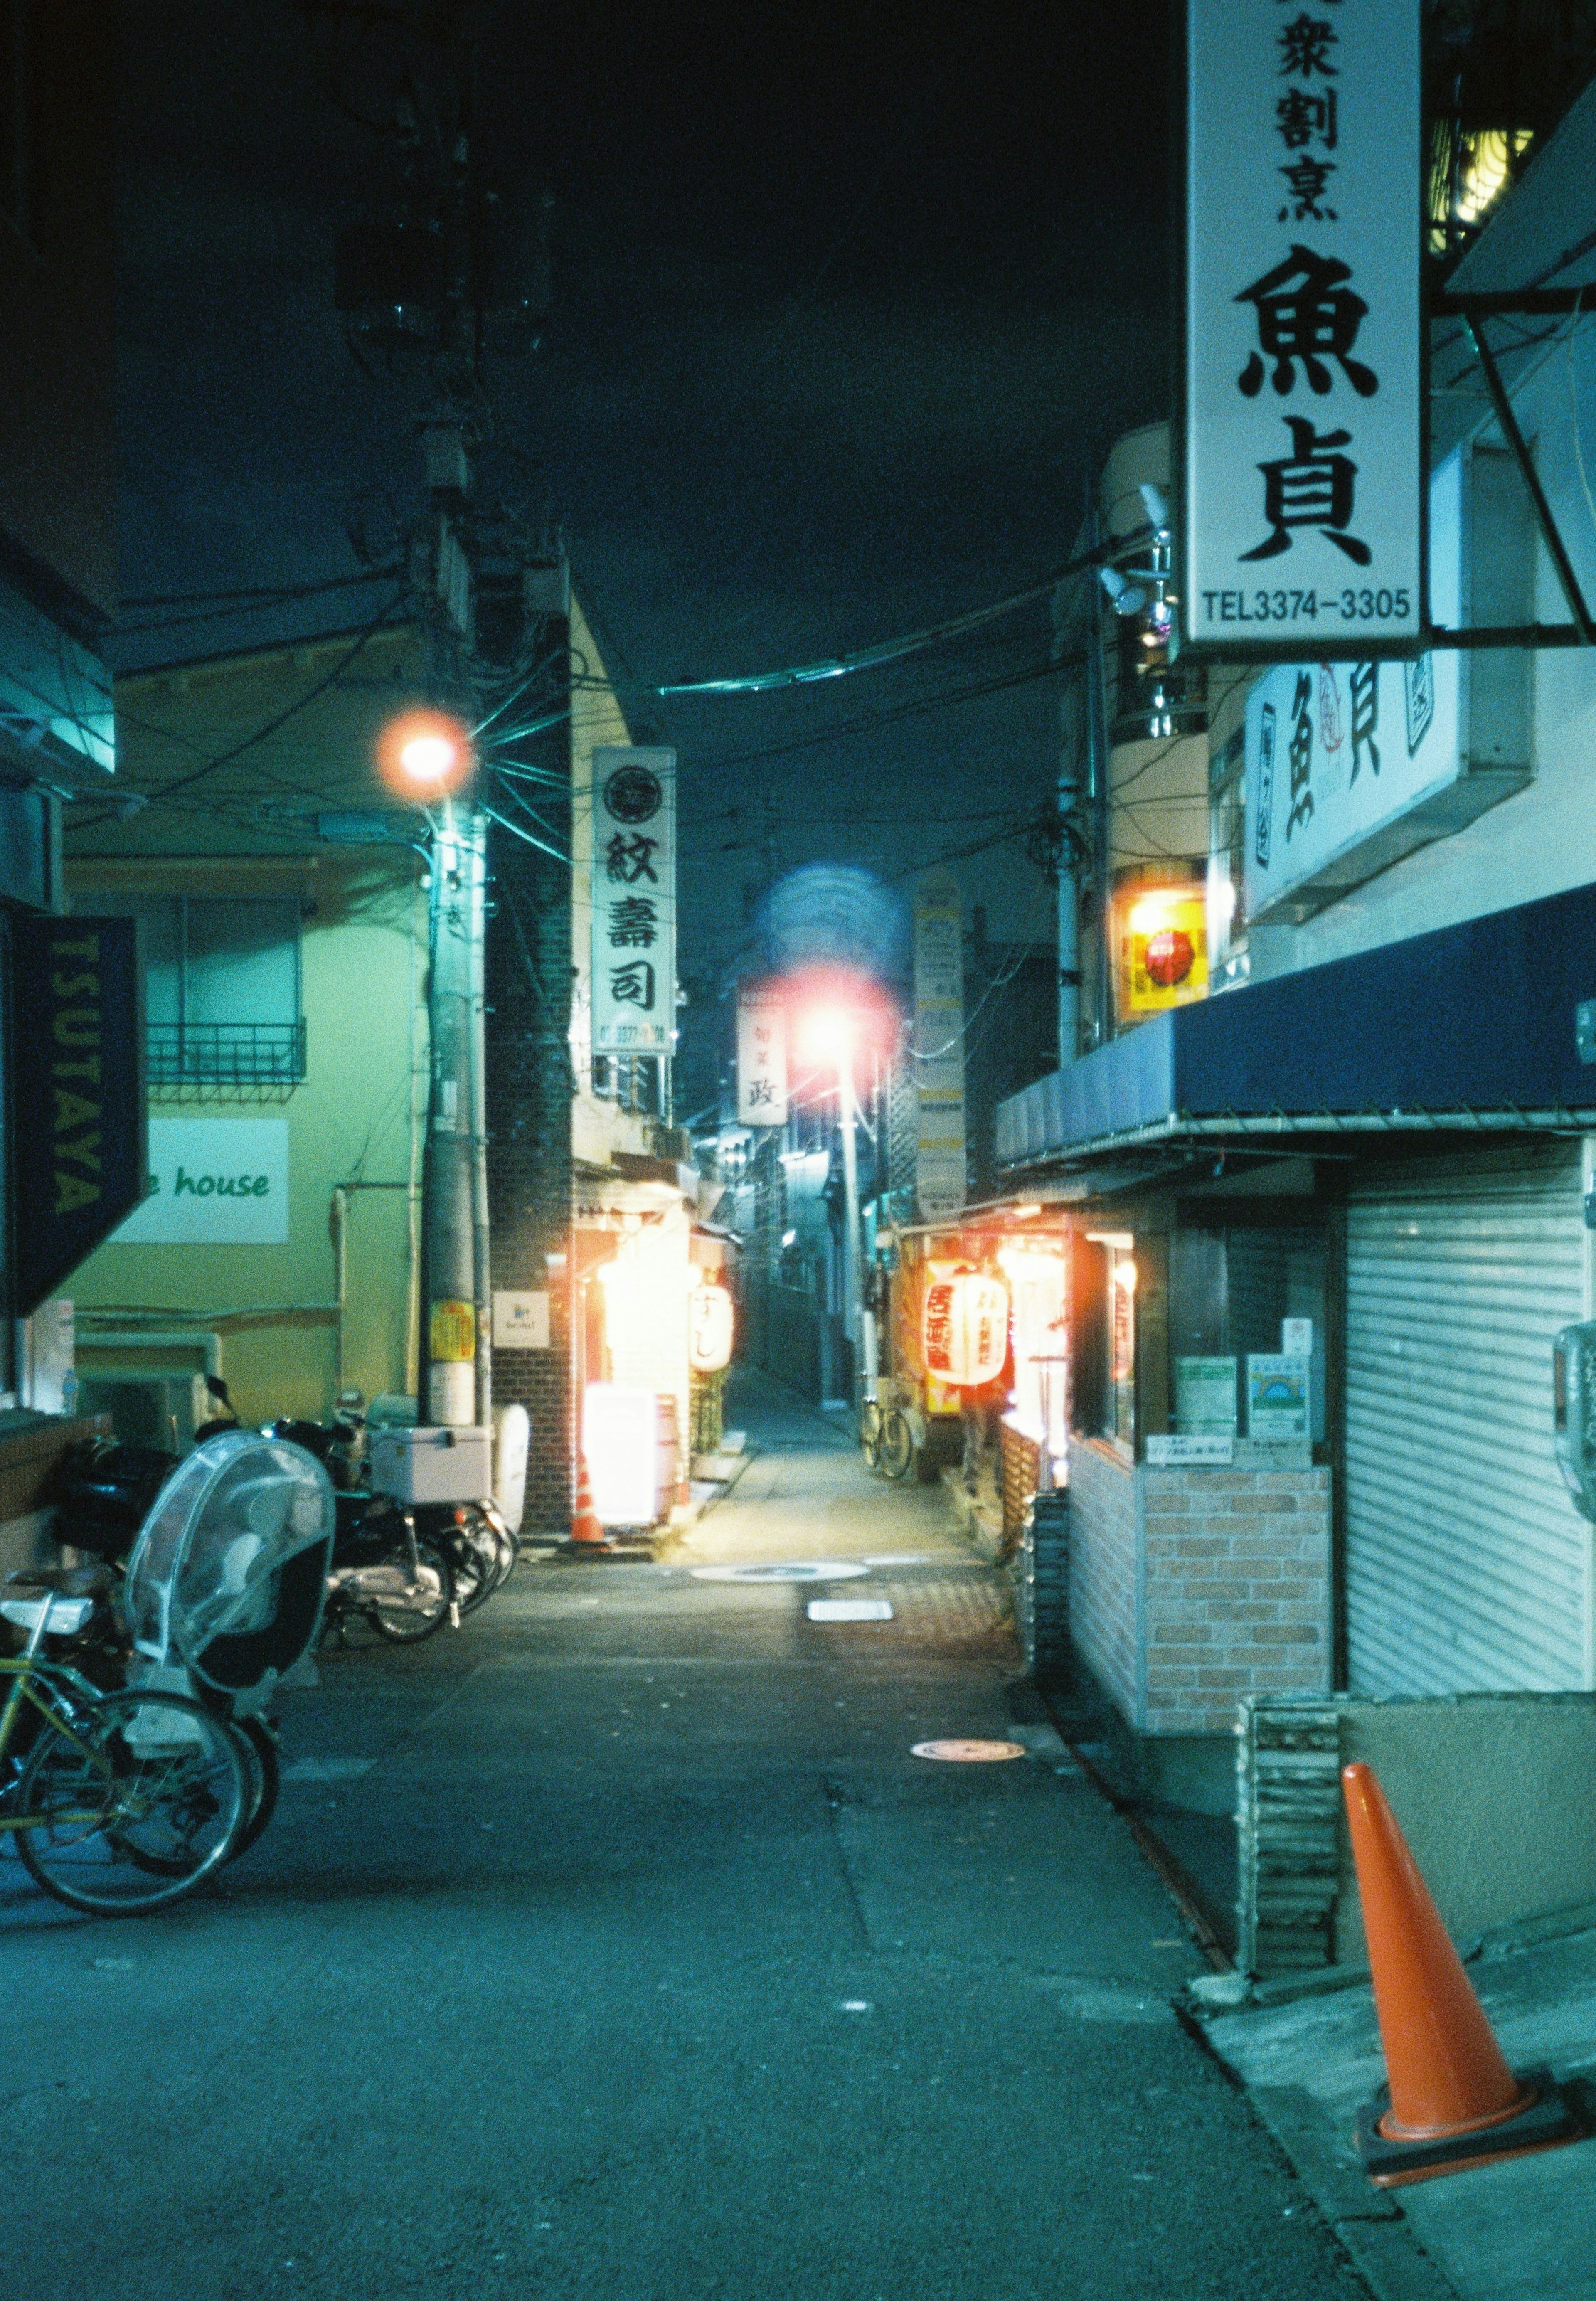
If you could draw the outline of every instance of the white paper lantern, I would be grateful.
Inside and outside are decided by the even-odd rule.
[[[723,1285],[706,1281],[693,1288],[689,1300],[689,1360],[694,1371],[706,1374],[719,1372],[730,1364],[734,1337],[734,1309],[731,1295]]]
[[[982,1386],[999,1376],[1007,1357],[1009,1304],[1007,1291],[999,1280],[972,1270],[934,1281],[926,1290],[923,1335],[926,1373],[957,1388]]]

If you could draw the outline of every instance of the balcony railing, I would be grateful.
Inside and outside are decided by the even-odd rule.
[[[303,1082],[306,1075],[306,1032],[304,1019],[291,1024],[152,1024],[147,1026],[148,1079],[151,1086],[289,1086]]]

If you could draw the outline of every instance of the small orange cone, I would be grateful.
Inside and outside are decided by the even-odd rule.
[[[1374,2181],[1383,2187],[1402,2186],[1575,2139],[1580,2128],[1544,2070],[1515,2074],[1507,2062],[1371,1767],[1358,1762],[1344,1768],[1342,1777],[1389,2089],[1359,2110],[1357,2134],[1359,2153]]]
[[[578,1452],[576,1505],[570,1529],[570,1539],[573,1544],[597,1546],[609,1546],[609,1536],[595,1512],[585,1452]]]

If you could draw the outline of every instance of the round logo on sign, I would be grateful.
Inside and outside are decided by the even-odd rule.
[[[634,763],[614,771],[603,785],[604,805],[613,819],[627,824],[642,824],[657,814],[664,802],[664,790],[658,776],[651,770]]]

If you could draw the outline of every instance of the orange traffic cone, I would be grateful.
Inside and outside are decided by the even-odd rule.
[[[608,1546],[609,1537],[594,1510],[590,1483],[585,1454],[579,1451],[578,1459],[576,1503],[570,1530],[570,1539],[574,1544]]]
[[[1476,2164],[1550,2147],[1577,2138],[1580,2128],[1544,2069],[1515,2075],[1505,2058],[1372,1769],[1359,1762],[1344,1768],[1342,1777],[1389,2088],[1359,2110],[1357,2127],[1358,2152],[1375,2183],[1401,2187]]]

